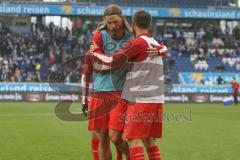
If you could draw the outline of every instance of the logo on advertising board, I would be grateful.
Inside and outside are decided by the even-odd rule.
[[[193,95],[192,96],[192,101],[195,102],[200,103],[204,103],[209,101],[209,96],[206,94],[195,94]]]
[[[26,95],[26,99],[29,101],[33,102],[37,102],[42,101],[44,97],[42,93],[27,93]]]

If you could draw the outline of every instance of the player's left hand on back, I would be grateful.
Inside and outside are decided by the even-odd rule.
[[[147,51],[149,57],[153,58],[157,56],[158,56],[159,53],[157,48],[148,48]]]
[[[83,104],[82,107],[82,111],[85,117],[87,117],[88,109],[88,104]]]

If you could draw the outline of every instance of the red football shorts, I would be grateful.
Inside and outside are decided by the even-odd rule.
[[[125,122],[125,118],[127,110],[127,104],[124,100],[120,99],[116,107],[111,111],[110,116],[109,124],[109,128],[114,130],[121,131],[121,133],[124,129]]]
[[[125,117],[124,138],[127,139],[143,139],[152,137],[155,138],[161,138],[162,136],[162,130],[163,110],[163,104],[139,103],[129,103],[127,109],[126,117]]]
[[[121,99],[121,92],[94,92],[96,93],[92,93],[92,96],[89,105],[89,121],[88,128],[89,130],[108,129],[112,129],[116,130],[123,131],[124,127],[124,118],[123,118],[126,113],[126,107]]]

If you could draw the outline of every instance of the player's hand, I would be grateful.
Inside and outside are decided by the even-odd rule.
[[[159,54],[159,52],[157,48],[149,48],[147,49],[148,57],[149,57],[153,58],[158,56]]]
[[[90,50],[89,48],[90,54],[93,54],[94,50],[98,48],[99,48],[97,44],[95,43],[94,43],[90,45]]]
[[[127,62],[122,64],[121,63],[120,67],[129,71],[133,70],[132,69],[133,63]]]
[[[82,111],[85,117],[87,117],[88,109],[88,104],[82,104]]]

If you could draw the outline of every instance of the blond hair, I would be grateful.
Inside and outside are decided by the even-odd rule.
[[[132,29],[129,24],[126,18],[122,15],[122,11],[120,7],[117,5],[112,5],[114,4],[107,6],[105,10],[104,11],[104,17],[110,15],[120,15],[118,16],[122,17],[125,29],[129,32],[132,32]],[[102,30],[107,29],[107,23],[106,25],[105,21],[102,22],[97,25],[97,26],[96,30],[93,32],[97,31],[101,31]]]

